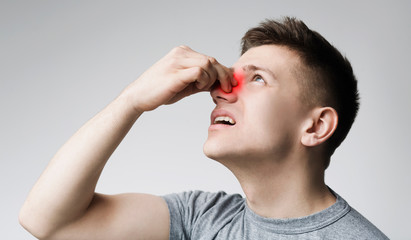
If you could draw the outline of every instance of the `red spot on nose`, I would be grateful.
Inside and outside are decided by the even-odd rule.
[[[242,87],[244,80],[244,72],[240,69],[238,70],[237,70],[233,73],[233,77],[237,82],[237,86],[236,86],[232,88],[232,92],[236,92],[241,90],[242,88]]]

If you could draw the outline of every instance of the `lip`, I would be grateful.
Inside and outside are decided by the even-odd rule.
[[[236,125],[215,124],[214,123],[215,119],[220,116],[227,116],[231,118],[236,122],[237,122],[233,114],[230,112],[224,109],[216,109],[212,111],[210,119],[211,121],[210,125],[210,129],[214,129],[225,128],[233,127]]]

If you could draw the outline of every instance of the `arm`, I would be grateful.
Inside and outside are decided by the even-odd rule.
[[[22,225],[34,235],[41,239],[168,239],[169,227],[169,215],[167,206],[162,198],[144,194],[125,194],[110,196],[95,193],[95,188],[100,175],[108,159],[136,121],[143,112],[152,110],[163,104],[172,103],[184,97],[200,91],[207,91],[218,80],[225,91],[231,91],[232,79],[230,70],[220,64],[214,59],[198,53],[187,47],[179,47],[174,49],[131,84],[111,103],[76,132],[61,148],[53,158],[31,191],[21,210],[19,218]]]

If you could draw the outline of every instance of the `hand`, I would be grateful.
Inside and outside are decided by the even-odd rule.
[[[196,52],[186,46],[181,46],[175,48],[145,72],[134,82],[127,87],[123,94],[127,94],[136,110],[140,112],[149,111],[154,109],[163,104],[170,104],[192,94],[202,91],[209,91],[217,80],[224,92],[231,92],[232,86],[236,86],[237,83],[232,76],[232,70],[218,63],[216,59]]]

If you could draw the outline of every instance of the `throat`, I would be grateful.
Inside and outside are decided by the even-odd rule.
[[[325,185],[324,180],[323,172],[310,173],[301,168],[295,167],[276,166],[271,168],[267,166],[263,169],[259,169],[253,172],[247,171],[237,172],[239,171],[232,171],[239,181],[246,196],[248,206],[257,214],[264,217],[280,219],[289,218],[297,218],[307,216],[325,209],[336,203],[336,198],[331,192],[329,188]]]
[[[322,191],[317,192],[293,191],[293,189],[275,193],[270,191],[260,192],[246,193],[248,207],[257,214],[263,217],[279,219],[300,218],[319,212],[333,205],[336,201],[336,197],[331,193],[329,189],[325,186],[327,188]]]

